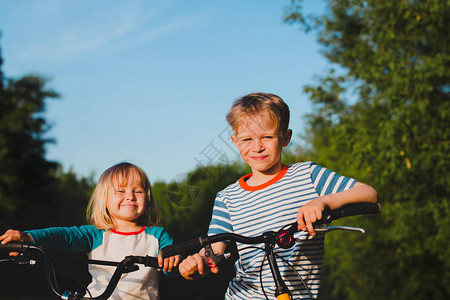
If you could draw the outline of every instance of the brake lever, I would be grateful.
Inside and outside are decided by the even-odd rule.
[[[20,265],[36,265],[36,260],[31,258],[30,256],[23,252],[17,256],[11,257],[10,260]]]
[[[211,268],[217,267],[220,262],[224,259],[228,259],[231,255],[230,253],[225,253],[221,255],[216,255],[213,250],[210,244],[207,244],[204,246],[205,250],[205,256],[208,258],[207,265]]]
[[[315,228],[315,231],[319,233],[326,233],[331,231],[340,230],[348,231],[359,232],[362,234],[365,234],[365,230],[361,228],[344,226],[327,226],[329,227],[321,228]]]

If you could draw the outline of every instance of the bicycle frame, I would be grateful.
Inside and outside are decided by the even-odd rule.
[[[18,252],[20,256],[11,257],[2,261],[3,262],[11,262],[21,264],[36,265],[36,260],[28,258],[27,253],[30,251],[38,252],[42,254],[47,277],[47,280],[52,291],[59,299],[72,300],[90,299],[97,300],[107,299],[111,296],[119,281],[122,274],[132,272],[139,268],[136,264],[141,264],[147,267],[159,268],[157,257],[143,256],[128,256],[121,261],[117,262],[98,260],[92,260],[88,259],[78,261],[81,263],[105,265],[106,266],[114,266],[116,268],[107,286],[101,295],[94,297],[85,297],[77,292],[73,292],[68,290],[62,292],[57,288],[56,281],[56,277],[53,266],[50,261],[45,250],[41,247],[34,245],[30,245],[18,242],[12,242],[2,245],[0,243],[0,250],[11,252]]]
[[[265,232],[259,236],[253,237],[248,237],[232,233],[223,233],[210,236],[204,235],[198,238],[187,241],[174,244],[161,249],[161,253],[163,257],[168,257],[179,254],[198,251],[202,248],[205,248],[205,254],[209,259],[208,266],[214,266],[227,255],[216,255],[212,250],[211,245],[217,242],[231,241],[249,245],[258,244],[264,244],[264,249],[269,265],[275,285],[275,297],[279,300],[289,300],[292,296],[280,273],[273,249],[277,245],[281,248],[286,249],[290,248],[294,245],[296,241],[294,233],[298,232],[298,224],[295,222],[283,227],[277,232],[271,231]],[[345,206],[337,210],[323,212],[325,216],[314,224],[316,232],[321,233],[337,230],[357,231],[363,234],[364,230],[359,228],[340,226],[326,226],[332,221],[344,217],[362,214],[375,214],[380,212],[381,208],[380,203],[358,203]],[[262,286],[264,294],[265,294],[264,288]]]

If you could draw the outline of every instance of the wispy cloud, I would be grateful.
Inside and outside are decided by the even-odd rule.
[[[58,21],[65,20],[60,24],[48,24],[48,32],[41,32],[42,36],[38,38],[34,38],[32,44],[26,44],[21,47],[20,53],[16,53],[20,59],[25,60],[38,58],[44,60],[70,61],[80,56],[99,51],[103,52],[118,51],[149,42],[160,37],[170,34],[180,29],[195,25],[199,20],[199,16],[171,16],[168,7],[158,6],[151,6],[148,1],[127,1],[125,2],[113,2],[117,5],[92,6],[88,9],[82,9],[88,2],[82,2],[76,7],[71,3],[64,7],[60,5],[57,9],[53,7],[52,13],[59,13]]]

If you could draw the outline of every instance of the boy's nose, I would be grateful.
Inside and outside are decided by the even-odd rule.
[[[252,145],[252,150],[256,152],[258,152],[262,150],[263,150],[264,146],[262,140],[260,139],[255,139]]]

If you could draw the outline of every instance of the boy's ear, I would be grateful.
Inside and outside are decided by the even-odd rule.
[[[236,147],[238,146],[237,143],[237,138],[234,134],[230,136],[230,137],[232,141]]]
[[[289,143],[292,137],[292,130],[290,129],[289,128],[283,138],[283,147],[286,147]]]

